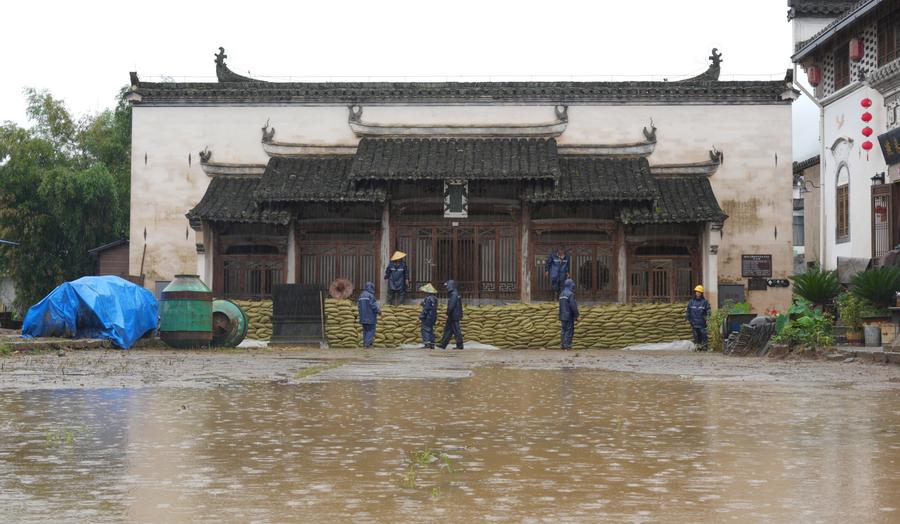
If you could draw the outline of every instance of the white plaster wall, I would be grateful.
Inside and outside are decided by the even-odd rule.
[[[826,100],[824,119],[824,139],[825,151],[822,160],[822,187],[824,202],[824,214],[822,226],[825,239],[825,268],[836,269],[838,257],[871,257],[871,176],[887,169],[876,136],[885,130],[885,113],[883,99],[878,92],[866,86],[856,84],[839,93],[840,97]],[[853,141],[847,156],[847,164],[849,168],[849,198],[850,238],[848,242],[836,243],[836,178],[838,162],[832,151],[833,144],[842,137]],[[868,125],[875,131],[869,139],[874,143],[874,148],[867,153],[860,147],[865,139],[860,132],[866,124],[860,119],[864,109],[860,104],[861,99],[869,97],[873,103],[868,110],[874,117]]]
[[[792,20],[792,46],[791,55],[798,42],[804,41],[810,38],[820,31],[835,19],[831,18],[821,18],[804,17],[800,18],[796,18]]]
[[[729,215],[719,243],[719,278],[724,281],[744,282],[740,274],[740,254],[758,253],[773,254],[774,278],[784,278],[792,273],[791,240],[791,110],[789,105],[709,105],[653,106],[619,105],[615,106],[569,106],[569,127],[558,140],[559,144],[636,142],[644,139],[641,129],[653,122],[657,127],[658,144],[650,164],[706,161],[713,146],[724,152],[725,162],[710,181],[721,205]],[[140,239],[147,228],[146,284],[152,288],[154,280],[170,280],[175,273],[197,271],[196,236],[183,215],[201,199],[210,180],[199,167],[198,151],[209,147],[214,162],[265,163],[268,159],[260,144],[260,128],[268,121],[276,130],[275,140],[316,144],[354,144],[357,140],[348,127],[346,106],[271,106],[143,107],[134,107],[133,140],[131,238]],[[553,106],[364,106],[364,122],[421,124],[434,123],[545,123],[555,119]],[[789,290],[772,289],[748,294],[755,310],[786,305],[789,299]],[[130,263],[133,274],[139,270],[143,245],[140,240],[131,243]]]

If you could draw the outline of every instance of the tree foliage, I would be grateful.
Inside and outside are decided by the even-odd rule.
[[[831,304],[840,292],[840,284],[836,271],[830,271],[824,270],[818,264],[804,273],[789,277],[794,283],[794,294],[810,302],[815,306],[821,307]]]
[[[25,89],[27,113],[32,125],[26,129],[8,121],[0,127],[0,237],[18,242],[19,247],[3,250],[3,270],[15,280],[17,291],[17,305],[21,311],[33,304],[60,283],[92,272],[94,262],[86,251],[92,248],[121,237],[128,231],[131,109],[121,98],[117,106],[95,115],[75,119],[61,100],[55,99],[47,91]]]

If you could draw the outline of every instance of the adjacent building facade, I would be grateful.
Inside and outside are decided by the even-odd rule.
[[[569,252],[581,301],[618,303],[687,300],[695,284],[703,282],[715,303],[720,282],[734,287],[748,285],[747,267],[753,266],[753,275],[781,279],[792,273],[791,232],[791,81],[718,81],[720,56],[714,49],[708,71],[680,82],[318,83],[262,82],[230,71],[222,49],[216,56],[218,83],[150,83],[133,74],[128,98],[133,104],[131,239],[130,262],[132,274],[143,266],[148,288],[163,286],[175,273],[198,273],[219,296],[263,299],[277,282],[329,285],[335,278],[348,278],[357,289],[370,279],[383,290],[381,274],[393,249],[408,252],[412,294],[421,284],[455,278],[467,300],[477,303],[555,300],[543,269],[546,255],[561,244]],[[787,304],[791,291],[757,282],[753,290],[742,288],[757,310]]]
[[[810,94],[821,108],[819,131],[822,141],[816,180],[805,174],[803,192],[810,191],[819,197],[816,238],[819,250],[814,260],[821,260],[825,268],[834,269],[845,259],[877,259],[900,243],[900,121],[897,110],[900,105],[900,1],[872,0],[857,2],[806,2],[797,0],[788,3],[792,6],[795,41],[793,61],[804,69],[814,90]],[[805,215],[809,221],[808,206]]]

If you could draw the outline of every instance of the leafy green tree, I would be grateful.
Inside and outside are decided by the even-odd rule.
[[[19,246],[4,252],[5,271],[14,278],[17,290],[17,305],[21,311],[33,304],[60,283],[91,273],[94,264],[87,251],[96,246],[123,236],[128,228],[128,193],[130,166],[130,108],[121,100],[115,108],[79,119],[74,118],[62,102],[45,91],[26,89],[27,114],[33,126],[25,129],[9,121],[0,126],[0,236],[19,242]]]

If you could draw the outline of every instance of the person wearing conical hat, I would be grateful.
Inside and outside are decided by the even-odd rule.
[[[436,297],[437,290],[433,287],[431,283],[427,283],[418,289],[427,294],[421,304],[422,309],[418,318],[421,325],[421,333],[423,344],[426,349],[435,349],[435,338],[434,327],[437,317],[437,313],[438,301]]]
[[[403,304],[407,288],[410,280],[409,275],[409,270],[405,260],[407,254],[397,249],[391,257],[391,259],[385,271],[384,278],[387,282],[388,286],[388,303],[395,305]]]
[[[689,301],[686,312],[686,319],[691,325],[696,350],[707,350],[707,318],[710,313],[711,307],[704,295],[704,287],[698,284],[694,289],[694,297]]]

